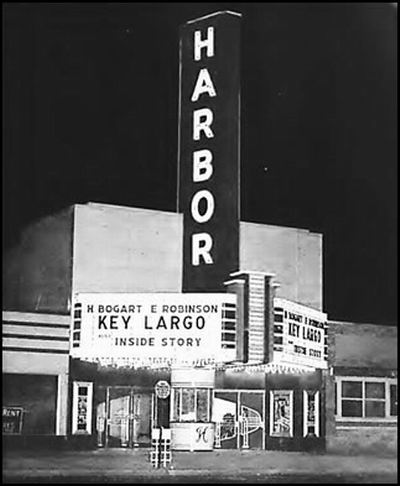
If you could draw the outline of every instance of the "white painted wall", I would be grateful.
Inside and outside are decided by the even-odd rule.
[[[276,274],[276,279],[281,285],[277,292],[277,296],[288,299],[319,310],[323,310],[322,275],[322,235],[302,229],[245,222],[240,222],[240,271],[256,271],[267,272]]]
[[[183,223],[181,214],[144,209],[90,203],[85,205],[76,205],[74,213],[74,242],[72,291],[77,292],[181,292]]]

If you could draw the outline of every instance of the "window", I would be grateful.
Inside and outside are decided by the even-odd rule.
[[[222,348],[236,350],[236,304],[224,303],[222,310],[222,333],[221,337],[222,341]]]
[[[23,435],[51,435],[56,433],[57,395],[58,380],[57,376],[53,375],[19,374],[11,374],[5,373],[3,376],[3,433],[10,434],[20,433]]]
[[[334,414],[337,415],[337,408],[338,392],[337,390],[338,386],[337,382],[335,382],[334,387]]]
[[[354,420],[354,419],[373,420],[387,419],[397,415],[397,387],[396,380],[387,378],[365,377],[336,377],[336,390],[337,390],[335,402],[337,416],[340,418]]]
[[[390,384],[390,416],[397,416],[397,384]]]
[[[203,422],[205,423],[210,421],[210,396],[211,390],[207,388],[172,388],[172,395],[173,405],[171,409],[172,411],[172,421],[179,422]]]
[[[81,329],[82,309],[82,305],[80,303],[76,303],[74,307],[74,319],[73,330],[77,330]],[[74,332],[73,335],[73,347],[79,347],[80,336],[80,332]]]

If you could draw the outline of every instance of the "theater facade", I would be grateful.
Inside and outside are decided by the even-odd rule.
[[[284,448],[323,447],[325,426],[324,385],[329,376],[327,349],[327,319],[322,310],[322,235],[299,229],[241,222],[240,255],[245,267],[228,275],[221,292],[182,292],[183,256],[183,219],[182,214],[99,204],[76,205],[32,224],[7,259],[5,301],[9,310],[3,312],[3,359],[7,385],[4,403],[27,410],[23,418],[31,420],[31,408],[52,410],[52,419],[46,428],[23,421],[25,436],[54,434],[88,446],[111,447],[132,447],[149,445],[151,427],[160,426],[172,428],[176,448],[187,450],[233,447]],[[38,405],[30,403],[30,394],[21,394],[20,380],[36,382]],[[51,387],[42,381],[49,374],[54,383]],[[65,363],[61,374],[59,362]],[[42,367],[27,366],[36,362]]]
[[[396,328],[380,331],[378,326],[330,322],[323,306],[323,235],[303,229],[247,222],[240,219],[240,14],[222,11],[185,24],[180,31],[180,97],[177,213],[96,203],[77,204],[32,223],[22,232],[20,241],[6,256],[3,272],[3,436],[8,444],[22,447],[38,443],[82,447],[149,447],[152,428],[171,428],[173,449],[190,451],[215,450],[223,448],[293,450],[301,451],[335,449],[341,436],[350,449],[364,443],[368,433],[395,447],[397,420],[397,387]],[[375,359],[366,361],[364,353],[373,353]],[[357,344],[358,356],[351,357]]]

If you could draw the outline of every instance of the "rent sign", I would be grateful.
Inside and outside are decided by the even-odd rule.
[[[238,269],[239,249],[239,185],[240,87],[240,13],[221,12],[186,23],[181,29],[180,46],[180,79],[178,160],[179,168],[179,185],[178,189],[179,209],[184,214],[183,292],[218,291],[231,272]]]
[[[2,428],[3,434],[21,434],[22,429],[23,415],[24,411],[22,407],[17,407],[3,406],[3,410],[2,415],[3,419],[2,424]]]
[[[71,355],[86,360],[133,366],[167,365],[176,363],[183,364],[204,364],[233,359],[235,350],[223,350],[222,331],[222,324],[226,306],[236,306],[236,296],[232,294],[183,294],[167,293],[151,294],[79,293],[75,295],[72,324]]]

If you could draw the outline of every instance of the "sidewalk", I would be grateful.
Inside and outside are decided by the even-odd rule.
[[[167,468],[153,468],[148,460],[149,450],[143,449],[136,450],[124,449],[100,449],[92,451],[46,451],[3,452],[3,480],[11,480],[20,477],[30,478],[51,477],[56,480],[66,479],[71,476],[107,478],[128,476],[133,479],[140,476],[155,477],[187,476],[196,477],[223,475],[230,476],[251,474],[263,476],[290,475],[380,475],[397,475],[397,459],[368,456],[317,455],[299,452],[222,450],[210,452],[173,452],[172,464]]]

